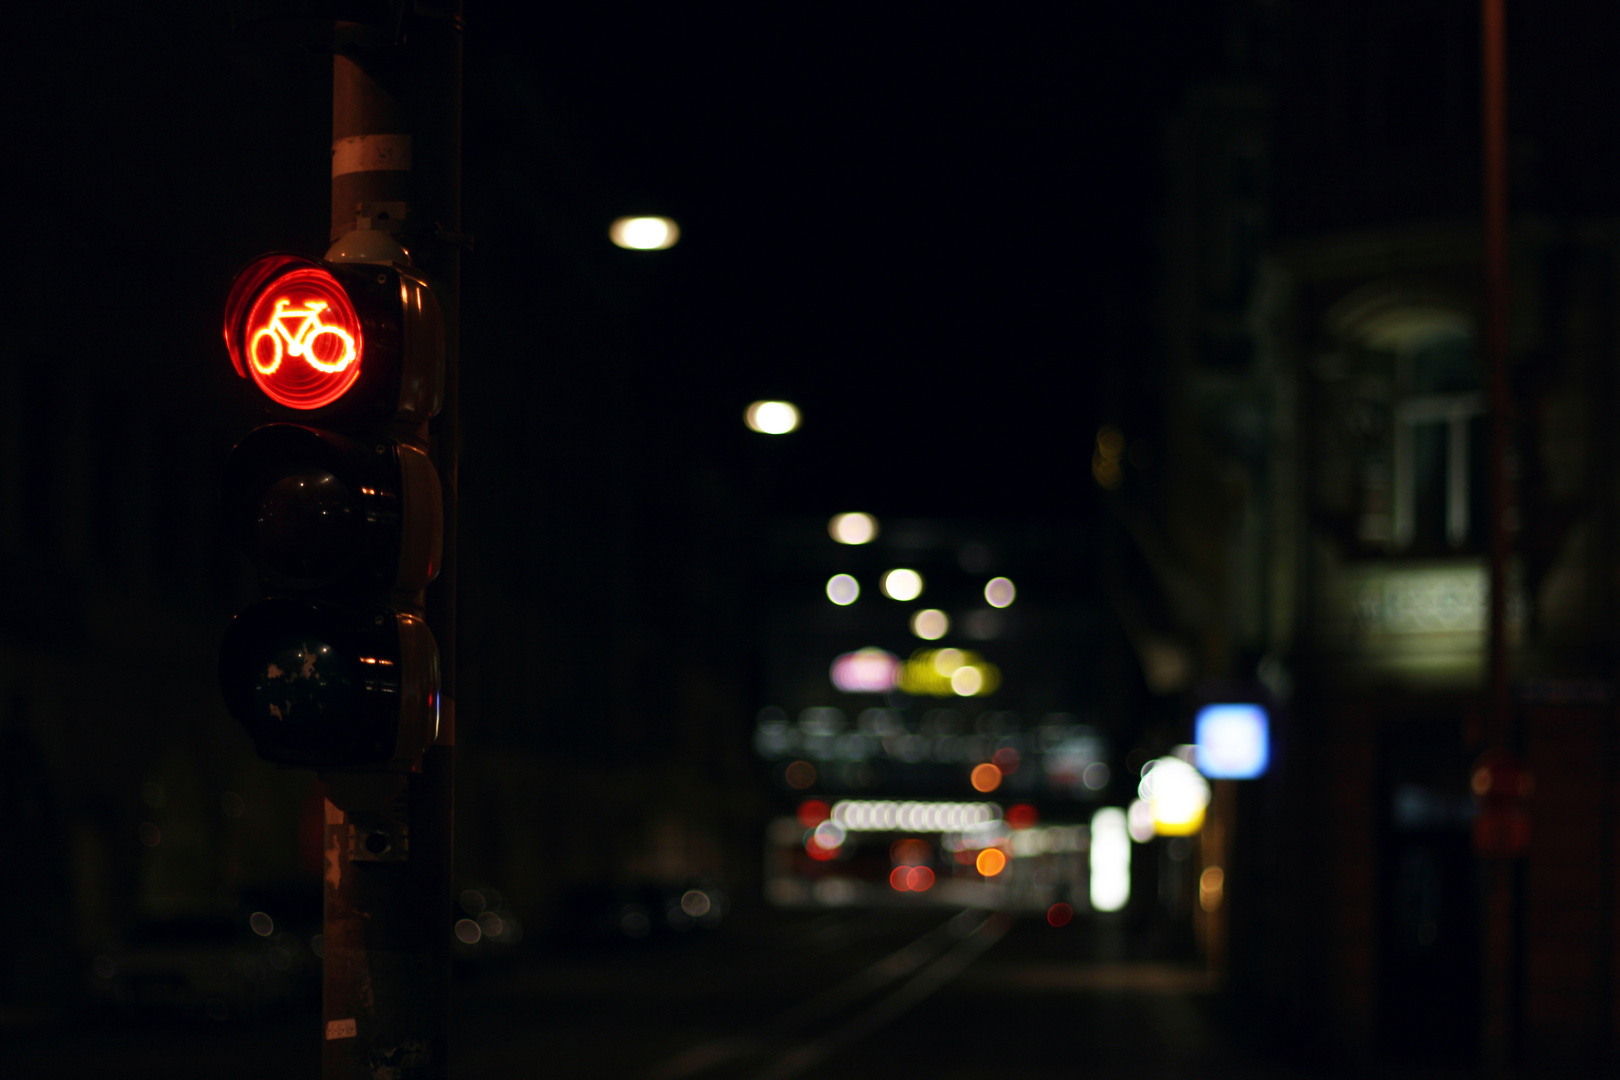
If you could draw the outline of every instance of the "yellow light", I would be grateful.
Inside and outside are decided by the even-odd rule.
[[[881,588],[885,595],[893,599],[904,602],[916,599],[923,590],[923,580],[920,574],[910,569],[901,568],[892,570],[885,574],[881,581]]]
[[[800,422],[800,413],[796,406],[788,402],[767,400],[755,402],[749,405],[745,413],[745,422],[752,431],[767,434],[783,434],[796,430]]]
[[[1187,836],[1197,834],[1203,825],[1210,794],[1208,782],[1190,765],[1178,758],[1164,757],[1151,762],[1139,786],[1139,794],[1150,806],[1155,833],[1164,836]]]
[[[877,522],[871,515],[863,513],[845,513],[834,516],[829,523],[829,533],[834,540],[842,544],[851,545],[861,545],[869,542],[876,537],[878,530]]]
[[[1009,578],[998,577],[990,580],[985,587],[984,593],[987,604],[995,608],[1006,608],[1012,604],[1016,595],[1016,588]]]
[[[946,698],[957,696],[988,696],[999,688],[1001,676],[998,668],[973,651],[952,648],[936,649],[918,649],[902,666],[899,678],[899,688],[910,694]],[[959,670],[972,667],[974,674],[963,676],[961,683],[952,683]],[[978,680],[974,689],[967,691],[974,677]]]
[[[671,247],[679,240],[679,228],[672,219],[660,216],[635,216],[617,218],[610,227],[609,234],[613,243],[622,248],[633,250],[663,250]]]
[[[911,620],[911,629],[916,636],[925,640],[936,640],[944,636],[949,631],[950,621],[945,613],[937,609],[923,609],[915,613]]]
[[[1006,868],[1007,858],[1003,852],[996,848],[985,848],[978,855],[975,862],[976,868],[981,874],[987,877],[992,877],[998,875]]]
[[[977,666],[965,665],[956,669],[950,676],[951,688],[956,695],[965,697],[977,695],[983,689],[985,682],[983,674]]]
[[[975,767],[970,774],[970,782],[974,789],[982,793],[987,793],[994,790],[1000,786],[1003,776],[1002,772],[996,765],[989,763],[984,763]]]

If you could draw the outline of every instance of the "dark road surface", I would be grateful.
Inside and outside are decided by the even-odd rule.
[[[463,973],[456,1006],[454,1076],[461,1080],[544,1078],[636,1080],[859,1080],[863,1078],[1157,1080],[1234,1077],[1270,1080],[1347,1075],[1343,1069],[1300,1070],[1275,1061],[1252,1061],[1255,1039],[1239,1040],[1223,1023],[1208,979],[1195,968],[1164,963],[1102,961],[1096,929],[1079,921],[1057,930],[1038,919],[939,910],[756,917],[699,939],[540,957],[520,966]],[[97,1016],[45,1021],[9,1014],[0,1033],[0,1075],[16,1080],[38,1077],[114,1077],[126,1080],[318,1077],[317,1010],[311,1001],[274,1019],[217,1023]],[[1379,1072],[1378,1077],[1443,1077],[1447,1073]]]

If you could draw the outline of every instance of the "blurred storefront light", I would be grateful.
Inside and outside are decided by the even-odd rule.
[[[831,664],[830,676],[833,683],[839,690],[851,693],[881,693],[894,689],[897,684],[901,663],[898,657],[876,647],[869,647],[841,655]]]
[[[1196,764],[1202,775],[1216,779],[1253,779],[1264,775],[1269,763],[1269,727],[1266,709],[1256,704],[1213,704],[1200,709],[1195,720]]]
[[[1091,842],[1089,857],[1091,906],[1097,911],[1111,912],[1123,909],[1130,898],[1130,878],[1131,846],[1125,812],[1116,807],[1100,808],[1092,817],[1090,838]]]
[[[1210,795],[1209,783],[1195,768],[1179,757],[1162,757],[1147,763],[1138,789],[1139,795],[1150,808],[1155,832],[1162,836],[1187,836],[1196,834],[1202,827]]]

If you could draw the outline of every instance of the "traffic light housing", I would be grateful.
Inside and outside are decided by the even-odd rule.
[[[438,650],[424,617],[424,590],[440,570],[444,508],[440,483],[427,450],[426,424],[443,403],[444,323],[429,285],[405,263],[318,261],[279,252],[258,258],[237,276],[226,303],[224,330],[228,354],[238,375],[255,387],[274,421],[249,432],[229,456],[223,483],[226,533],[251,561],[268,596],[235,616],[222,643],[219,672],[227,710],[244,726],[261,757],[279,764],[331,770],[411,771],[438,734]]]

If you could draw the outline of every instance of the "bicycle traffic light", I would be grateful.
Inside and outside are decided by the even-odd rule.
[[[220,657],[221,688],[228,710],[246,729],[262,758],[281,764],[327,769],[411,770],[438,733],[438,653],[423,615],[423,591],[440,570],[443,507],[439,478],[426,451],[425,424],[438,410],[442,399],[444,330],[437,303],[427,284],[403,263],[316,261],[282,253],[258,258],[237,276],[226,303],[224,330],[228,353],[239,376],[255,385],[275,421],[251,431],[232,451],[222,482],[227,534],[250,560],[269,596],[236,615],[225,635]],[[293,420],[319,420],[329,428]]]

